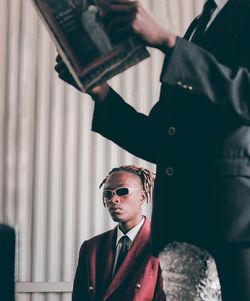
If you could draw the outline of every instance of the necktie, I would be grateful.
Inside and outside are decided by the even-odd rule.
[[[192,38],[191,39],[192,42],[196,42],[201,38],[204,33],[206,29],[206,27],[210,19],[212,14],[214,11],[216,7],[216,2],[215,4],[214,0],[208,0],[204,5],[203,10],[198,20],[198,23],[195,31]]]
[[[129,244],[130,240],[128,236],[125,235],[124,237],[123,235],[119,241],[120,244],[121,242],[121,248],[117,259],[116,264],[114,271],[114,275],[117,272],[123,261],[127,254],[129,248]]]

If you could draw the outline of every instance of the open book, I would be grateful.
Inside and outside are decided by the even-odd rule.
[[[110,0],[31,0],[35,6],[55,42],[58,51],[80,89],[85,91],[93,87],[106,81],[119,73],[136,64],[150,55],[144,46],[133,36],[122,42],[118,43],[114,43],[109,37],[103,25],[100,15],[100,11],[104,9]]]

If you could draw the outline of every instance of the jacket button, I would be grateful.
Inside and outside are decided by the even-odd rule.
[[[174,169],[171,167],[167,167],[166,170],[166,174],[169,176],[173,176],[174,172]]]
[[[135,286],[135,288],[140,289],[141,287],[140,283],[137,283]]]
[[[192,86],[188,86],[188,90],[192,91],[193,89],[193,87]]]
[[[89,286],[89,291],[91,292],[95,291],[94,290],[93,286]]]
[[[181,81],[177,81],[177,83],[175,83],[179,86],[182,86],[182,82]]]
[[[174,127],[169,127],[168,131],[168,135],[170,136],[174,136],[176,132],[176,128]]]

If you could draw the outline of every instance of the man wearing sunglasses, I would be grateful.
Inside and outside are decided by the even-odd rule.
[[[103,181],[99,187],[104,186],[102,199],[104,204],[113,220],[119,224],[114,229],[94,237],[84,242],[81,247],[79,257],[78,265],[75,277],[72,297],[72,301],[92,301],[96,300],[119,301],[131,301],[135,300],[142,301],[146,300],[151,301],[165,301],[166,299],[162,288],[163,282],[160,269],[157,258],[151,255],[149,245],[150,223],[148,219],[142,215],[142,205],[146,200],[150,201],[152,196],[153,180],[153,175],[149,170],[130,165],[112,169],[109,174]]]
[[[134,34],[147,45],[158,49],[163,52],[165,58],[160,79],[161,83],[161,92],[159,101],[152,108],[148,116],[139,113],[106,84],[89,91],[95,101],[95,107],[92,130],[111,140],[126,150],[139,157],[157,164],[151,234],[152,250],[156,256],[167,243],[173,240],[188,242],[209,250],[215,259],[220,280],[223,301],[250,301],[250,33],[250,0],[206,0],[202,14],[193,21],[183,37],[178,37],[172,33],[168,26],[163,25],[144,8],[140,1],[120,0],[110,0],[104,16],[106,27],[112,37],[117,40],[126,38],[130,33]],[[71,83],[69,74],[59,65],[57,69],[61,78]]]

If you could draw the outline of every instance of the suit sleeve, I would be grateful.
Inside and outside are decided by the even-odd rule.
[[[163,72],[161,78],[162,83],[170,86],[174,86],[177,89],[186,90],[194,96],[200,96],[210,102],[220,107],[225,112],[236,114],[243,124],[250,125],[250,64],[249,49],[245,49],[238,55],[242,55],[246,63],[246,67],[241,67],[233,69],[219,63],[214,56],[207,51],[200,47],[183,39],[179,38],[178,37],[176,45],[167,66]]]
[[[157,129],[158,121],[153,118],[153,113],[157,108],[157,104],[151,111],[149,116],[139,113],[132,107],[125,102],[114,90],[110,89],[108,95],[103,103],[96,103],[92,123],[92,130],[99,133],[109,139],[136,156],[153,163],[157,163],[158,151],[160,148],[160,130]]]
[[[87,278],[87,274],[86,267],[84,261],[84,256],[85,244],[84,242],[80,249],[78,263],[76,272],[74,280],[72,296],[72,301],[89,301],[88,292]]]

